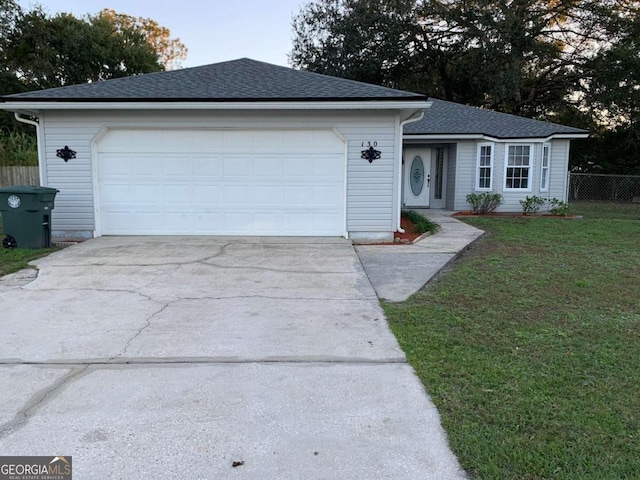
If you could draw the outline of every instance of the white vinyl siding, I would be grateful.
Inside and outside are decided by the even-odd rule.
[[[531,175],[533,160],[534,146],[529,144],[507,144],[505,151],[505,161],[503,190],[516,190],[532,192],[532,175]]]
[[[570,140],[559,139],[544,143],[550,146],[548,190],[541,193],[539,182],[539,171],[542,160],[542,142],[525,144],[532,146],[532,152],[530,168],[531,190],[500,189],[505,183],[504,176],[506,172],[507,150],[508,145],[522,145],[525,143],[514,143],[494,142],[494,164],[492,181],[495,189],[496,185],[503,197],[503,203],[498,207],[497,212],[521,212],[522,208],[519,201],[532,193],[545,198],[556,198],[566,201],[566,185]],[[467,210],[471,207],[466,203],[466,195],[474,192],[476,185],[477,147],[481,142],[469,140],[462,140],[456,143],[457,159],[455,170],[455,187],[452,204],[448,202],[447,207],[454,210]]]
[[[541,192],[549,192],[549,175],[550,167],[549,165],[551,153],[551,145],[547,143],[543,145],[542,150],[542,154],[540,172],[540,186],[539,188]]]
[[[563,201],[567,202],[567,186],[570,140],[554,140],[551,142],[549,176],[549,189],[544,196],[547,198],[557,198]]]
[[[42,183],[60,189],[53,214],[52,227],[58,238],[90,237],[95,229],[93,171],[95,167],[93,139],[106,128],[219,129],[333,129],[347,141],[346,177],[347,217],[347,231],[380,232],[394,232],[397,221],[394,205],[397,200],[397,175],[401,144],[397,143],[398,121],[395,112],[306,112],[226,111],[218,112],[196,111],[160,111],[138,112],[108,111],[49,111],[44,116],[44,148],[47,164],[47,176]],[[361,158],[362,141],[375,141],[382,157],[370,163]],[[77,152],[77,158],[66,162],[56,157],[56,150],[66,145]]]
[[[493,176],[494,152],[494,145],[491,143],[480,143],[477,147],[476,176],[476,180],[475,189],[478,191],[491,191],[493,185],[492,180]]]

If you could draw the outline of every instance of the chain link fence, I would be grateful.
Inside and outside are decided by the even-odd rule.
[[[569,192],[568,196],[569,202],[586,201],[600,201],[633,203],[640,203],[640,175],[625,175],[590,174],[578,173],[569,173]]]

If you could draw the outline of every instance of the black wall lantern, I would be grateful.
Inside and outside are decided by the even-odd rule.
[[[58,149],[56,152],[57,157],[64,159],[65,162],[68,162],[68,160],[77,158],[76,157],[76,152],[73,150],[69,149],[69,147],[65,145],[66,146],[62,149]]]
[[[361,158],[369,161],[369,163],[372,163],[373,161],[381,158],[381,152],[373,148],[373,146],[371,146],[366,150],[361,151]]]

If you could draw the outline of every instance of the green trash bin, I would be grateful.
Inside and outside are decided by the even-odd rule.
[[[25,248],[34,249],[51,247],[51,212],[54,207],[54,201],[58,190],[54,188],[31,186],[14,186],[10,187],[0,188],[0,213],[2,217],[3,232],[5,236],[2,242],[3,248]]]

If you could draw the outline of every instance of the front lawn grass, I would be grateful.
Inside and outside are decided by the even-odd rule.
[[[445,275],[404,303],[384,305],[391,327],[440,412],[452,446],[466,471],[475,479],[619,479],[640,478],[640,209],[635,205],[587,205],[587,209],[573,204],[570,214],[584,214],[584,220],[544,218],[509,219],[471,218],[465,221],[488,232]]]
[[[31,268],[27,263],[31,261],[49,254],[58,249],[54,248],[33,250],[20,248],[12,249],[6,249],[1,247],[1,242],[4,237],[2,230],[2,219],[0,215],[0,277],[17,271],[26,268]]]

